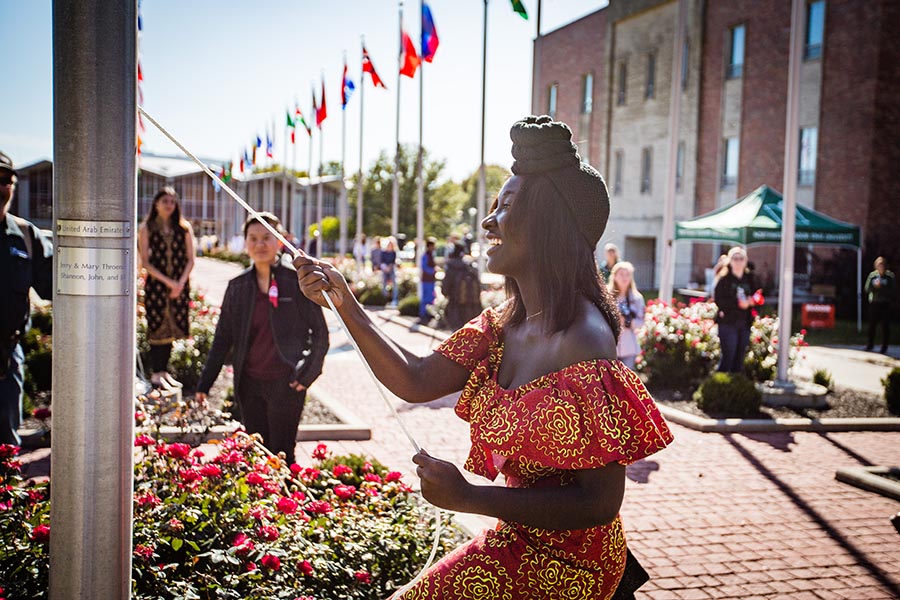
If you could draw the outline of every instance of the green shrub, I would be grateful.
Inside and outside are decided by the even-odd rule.
[[[823,369],[818,369],[814,372],[812,381],[816,384],[821,385],[830,391],[834,390],[834,382],[830,371]]]
[[[900,414],[900,367],[895,367],[880,381],[884,387],[884,396],[891,414]]]
[[[31,328],[23,337],[21,342],[25,356],[24,370],[25,374],[25,392],[33,397],[36,392],[47,391],[51,390],[52,376],[52,336],[44,333],[41,329]]]
[[[358,298],[359,302],[364,305],[377,306],[384,306],[388,301],[388,297],[383,292],[380,286],[378,287],[369,287],[364,289],[360,294]]]
[[[398,304],[399,313],[404,316],[419,316],[419,309],[420,301],[417,295],[411,295],[403,298]]]
[[[700,387],[694,395],[694,399],[703,411],[709,413],[719,413],[738,416],[750,415],[758,412],[762,401],[762,395],[753,382],[743,374],[734,374],[717,372],[702,383]]]

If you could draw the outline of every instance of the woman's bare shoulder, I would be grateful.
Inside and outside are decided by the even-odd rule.
[[[565,361],[570,364],[595,359],[613,359],[617,357],[615,336],[612,329],[601,312],[591,305],[589,309],[585,310],[565,332],[560,348],[561,353],[565,356]]]

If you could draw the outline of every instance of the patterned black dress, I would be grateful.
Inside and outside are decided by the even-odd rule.
[[[148,337],[151,345],[169,344],[175,340],[188,337],[189,328],[188,313],[190,286],[187,282],[178,298],[170,298],[170,289],[160,280],[148,275],[145,286],[145,304],[148,327]],[[148,227],[149,239],[149,263],[168,277],[176,280],[181,277],[188,263],[186,240],[188,232],[178,226],[175,231],[165,231]]]

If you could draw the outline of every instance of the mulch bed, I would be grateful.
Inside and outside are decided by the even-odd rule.
[[[808,409],[762,406],[757,414],[741,415],[717,413],[707,413],[700,409],[690,396],[674,390],[650,390],[656,402],[699,417],[716,419],[731,418],[766,419],[789,418],[807,418],[811,419],[832,418],[866,418],[870,417],[881,418],[897,416],[890,413],[883,397],[862,391],[845,388],[841,388],[830,392],[827,396],[829,408],[817,409]]]

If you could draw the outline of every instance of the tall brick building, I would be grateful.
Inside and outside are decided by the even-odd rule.
[[[604,242],[613,241],[637,267],[640,286],[655,287],[658,283],[662,233],[662,207],[668,173],[668,121],[671,76],[680,76],[681,108],[676,165],[676,220],[687,219],[729,203],[763,184],[782,189],[791,9],[791,0],[688,0],[685,51],[681,67],[673,70],[677,2],[673,0],[611,0],[608,6],[535,40],[536,97],[532,99],[532,112],[549,113],[571,125],[584,157],[604,174],[610,189],[613,212]],[[797,201],[831,216],[863,226],[866,272],[877,254],[886,255],[894,268],[900,266],[900,223],[897,218],[900,186],[900,41],[894,33],[900,26],[900,3],[890,0],[811,0],[806,3],[800,97],[800,154]],[[799,248],[795,262],[799,287],[820,283],[836,284],[838,296],[855,289],[855,258],[824,247]],[[703,281],[704,270],[723,249],[718,245],[677,243],[675,286]],[[764,282],[773,285],[777,266],[777,246],[749,249]]]

